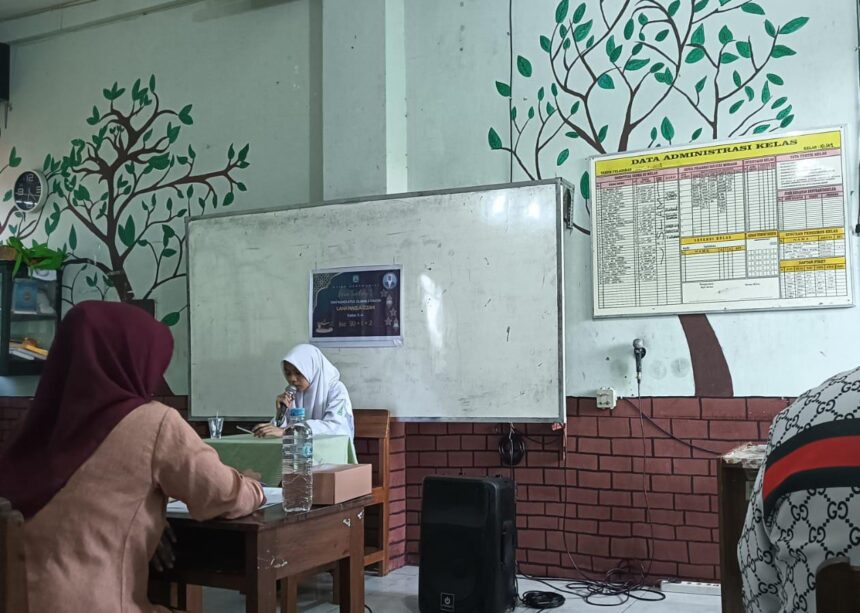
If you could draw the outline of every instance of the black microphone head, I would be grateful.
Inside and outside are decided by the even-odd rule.
[[[644,349],[644,343],[642,339],[638,338],[635,338],[633,342],[633,348],[638,350],[640,349]]]

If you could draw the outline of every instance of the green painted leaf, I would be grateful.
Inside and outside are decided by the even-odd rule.
[[[173,126],[170,123],[167,132],[168,139],[171,144],[176,141],[180,132],[180,126]]]
[[[175,249],[169,248],[162,250],[161,256],[165,258],[169,258],[174,256],[178,253]]]
[[[77,237],[76,230],[73,225],[70,230],[69,238],[68,239],[68,243],[71,249],[74,250],[77,248]]]
[[[238,156],[238,160],[243,161],[245,161],[248,154],[250,148],[250,144],[248,143],[240,150]]]
[[[778,75],[769,72],[766,76],[769,81],[775,85],[780,86],[784,85],[784,80]]]
[[[765,11],[761,6],[756,3],[752,2],[748,2],[741,6],[741,10],[747,13],[752,14],[761,15],[765,15]]]
[[[720,56],[720,64],[728,64],[738,60],[738,56],[731,53],[725,52]]]
[[[770,100],[772,96],[769,83],[765,81],[762,91],[761,96],[761,100],[763,104],[767,104]]]
[[[191,159],[197,158],[196,157],[196,153],[191,146],[190,144],[188,147],[188,154]]]
[[[580,101],[576,101],[571,107],[570,115],[575,115],[579,109],[580,107]]]
[[[245,184],[241,182],[237,182],[236,186],[237,188],[240,192],[244,192],[247,191],[247,188]]]
[[[694,32],[691,38],[691,44],[700,46],[705,44],[705,31],[703,25],[699,25],[697,29]]]
[[[697,93],[701,93],[703,90],[705,86],[707,81],[707,77],[703,77],[701,80],[696,83],[695,88]]]
[[[770,127],[770,124],[764,124],[757,126],[753,131],[754,134],[760,134],[767,131]]]
[[[598,78],[597,83],[599,87],[603,89],[610,90],[615,88],[614,80],[612,78],[609,74],[604,73]]]
[[[746,94],[749,101],[753,100],[755,96],[755,92],[751,86],[746,86],[745,89],[745,94]]]
[[[17,155],[16,147],[12,147],[9,158],[8,165],[9,167],[14,168],[20,165],[22,158]]]
[[[650,130],[650,135],[652,142],[656,140],[658,136],[658,131],[656,127],[652,127],[651,132]]]
[[[780,97],[775,101],[771,107],[772,109],[776,109],[780,107],[786,103],[788,99],[787,97]]]
[[[791,20],[779,29],[779,34],[790,34],[795,32],[802,28],[809,21],[809,17],[798,17]]]
[[[3,197],[3,202],[7,202],[12,199],[12,195],[13,193],[11,189],[6,191]]]
[[[617,62],[622,54],[623,50],[623,45],[621,45],[616,47],[610,55],[609,58],[612,63]]]
[[[625,70],[630,71],[634,71],[639,70],[647,66],[651,59],[640,59],[642,60],[630,59],[625,65]]]
[[[736,113],[743,105],[745,100],[741,99],[733,104],[729,109],[729,113],[732,114]]]
[[[228,160],[232,160],[234,158],[235,154],[235,149],[233,145],[234,144],[231,144],[228,149]]]
[[[511,87],[507,84],[496,80],[495,85],[498,93],[504,97],[511,97]]]
[[[580,193],[584,199],[589,200],[591,195],[590,192],[590,179],[588,170],[581,175],[580,184]]]
[[[170,327],[176,325],[180,320],[181,315],[180,312],[171,312],[163,317],[160,322]]]
[[[669,4],[668,9],[668,13],[669,17],[673,17],[678,11],[681,3],[680,0],[675,0]]]
[[[568,29],[566,25],[562,24],[559,29],[560,38],[565,38],[568,31]]]
[[[782,120],[786,117],[791,114],[792,110],[792,105],[789,105],[777,114],[776,119],[781,121]]]
[[[789,126],[793,121],[795,117],[794,115],[789,115],[785,119],[784,118],[780,124],[780,128],[785,128]]]
[[[674,127],[672,123],[668,117],[664,117],[661,123],[661,133],[665,140],[671,142],[675,135],[675,131]]]
[[[752,49],[750,43],[743,41],[739,41],[736,45],[737,50],[739,55],[749,60],[752,56]]]
[[[650,69],[649,69],[651,73],[655,73],[663,69],[665,65],[662,61],[652,65]]]
[[[565,148],[567,149],[562,150],[557,157],[557,166],[561,166],[569,157],[570,153],[569,149]]]
[[[634,56],[639,54],[642,50],[644,46],[644,44],[640,42],[633,46],[632,55]]]
[[[556,109],[553,105],[548,102],[547,101],[546,108],[547,117],[551,117],[554,113]]]
[[[517,66],[519,73],[523,76],[529,78],[532,74],[532,66],[529,60],[522,56],[518,54],[517,61]]]
[[[134,244],[136,240],[136,232],[134,220],[132,216],[129,216],[125,225],[119,224],[118,231],[119,237],[122,243],[127,247],[131,248]]]
[[[529,119],[533,119],[535,115],[535,111],[534,107],[530,107],[528,111],[528,117]]]
[[[693,141],[697,140],[701,135],[703,130],[701,129],[703,128],[697,128],[693,133],[691,139]]]
[[[137,241],[137,245],[139,246],[146,247],[150,245],[150,242],[147,240],[142,238]]]
[[[765,29],[767,34],[772,37],[777,37],[777,31],[773,23],[769,20],[765,20]]]
[[[191,114],[192,105],[190,104],[184,107],[180,112],[178,117],[181,122],[185,125],[189,125],[193,124],[193,120]]]
[[[795,55],[796,53],[794,50],[784,45],[775,45],[771,53],[771,57],[778,58]]]
[[[140,91],[141,79],[138,78],[135,82],[132,89],[132,97],[135,101],[136,100],[138,99],[140,95]]]
[[[541,34],[540,39],[540,45],[543,50],[547,52],[551,52],[551,42],[549,38]]]
[[[156,89],[156,80],[154,74],[150,76],[149,83],[149,89],[154,93]]]
[[[736,87],[740,88],[742,85],[742,79],[740,73],[736,70],[734,71],[733,72],[733,80],[736,86]]]
[[[625,40],[630,40],[634,34],[635,22],[631,19],[626,22],[625,27],[623,32]]]
[[[572,42],[570,38],[566,38],[563,43],[563,48],[566,50],[570,48],[572,44]]]
[[[148,161],[148,166],[156,170],[163,170],[167,169],[170,164],[170,153],[166,153],[161,155],[151,157]]]
[[[488,134],[488,141],[489,145],[492,150],[497,150],[502,148],[502,142],[500,137],[494,128],[490,128]]]
[[[734,35],[728,27],[724,25],[719,32],[719,40],[721,44],[726,45],[734,40]]]
[[[555,82],[551,86],[551,91],[554,97],[557,97],[558,95],[558,88]]]
[[[540,87],[538,91],[537,96],[539,102],[544,100],[545,95],[545,91],[544,87]]]
[[[515,106],[511,108],[510,114],[510,118],[512,121],[516,120],[517,116],[517,106],[516,108]]]
[[[577,132],[573,131],[569,131],[565,133],[565,134],[568,138],[575,139],[579,138],[579,134]]]
[[[586,48],[589,49],[593,46],[595,39],[596,38],[592,35],[588,40],[586,43]]]
[[[705,58],[705,54],[704,50],[700,47],[694,47],[688,54],[685,60],[685,62],[689,64],[693,64],[698,62]]]
[[[579,23],[585,15],[587,7],[585,2],[582,2],[577,8],[574,13],[573,18],[573,23]]]
[[[647,25],[649,23],[649,19],[647,15],[643,12],[640,12],[638,19],[639,24],[643,26]]]
[[[707,6],[708,2],[708,0],[700,0],[694,4],[693,7],[693,12],[696,13],[702,11]]]
[[[52,163],[52,158],[51,154],[48,154],[44,160],[42,169],[44,173],[46,173],[50,171]]]
[[[598,135],[598,142],[603,143],[608,133],[609,125],[605,125],[599,130]]]
[[[667,37],[669,33],[669,31],[670,30],[666,29],[661,31],[655,36],[655,41],[660,42],[664,41]]]
[[[77,200],[90,200],[90,194],[86,187],[81,183],[76,190],[74,195]]]
[[[588,35],[591,30],[593,23],[592,19],[588,21],[577,26],[574,31],[573,35],[575,42],[580,42],[584,40]]]
[[[555,14],[556,23],[559,24],[563,22],[567,16],[569,8],[569,0],[562,0],[557,6]]]

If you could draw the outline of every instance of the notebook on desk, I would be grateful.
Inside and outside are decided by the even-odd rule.
[[[282,504],[283,499],[282,495],[282,491],[280,487],[263,487],[266,500],[259,508],[261,509]],[[171,498],[168,502],[166,510],[169,513],[189,513],[186,503],[176,499]]]

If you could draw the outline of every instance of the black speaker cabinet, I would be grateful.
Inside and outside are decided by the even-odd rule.
[[[0,102],[4,102],[9,100],[10,88],[10,49],[9,45],[0,42]]]
[[[431,477],[424,479],[421,525],[419,588],[419,608],[421,613],[502,613],[513,609],[516,603],[516,507],[514,482],[505,478]]]

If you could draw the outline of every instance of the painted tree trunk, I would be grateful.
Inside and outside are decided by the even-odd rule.
[[[724,353],[717,337],[706,315],[679,315],[679,319],[685,334],[690,353],[695,389],[695,397],[732,397],[734,393],[732,378]]]

